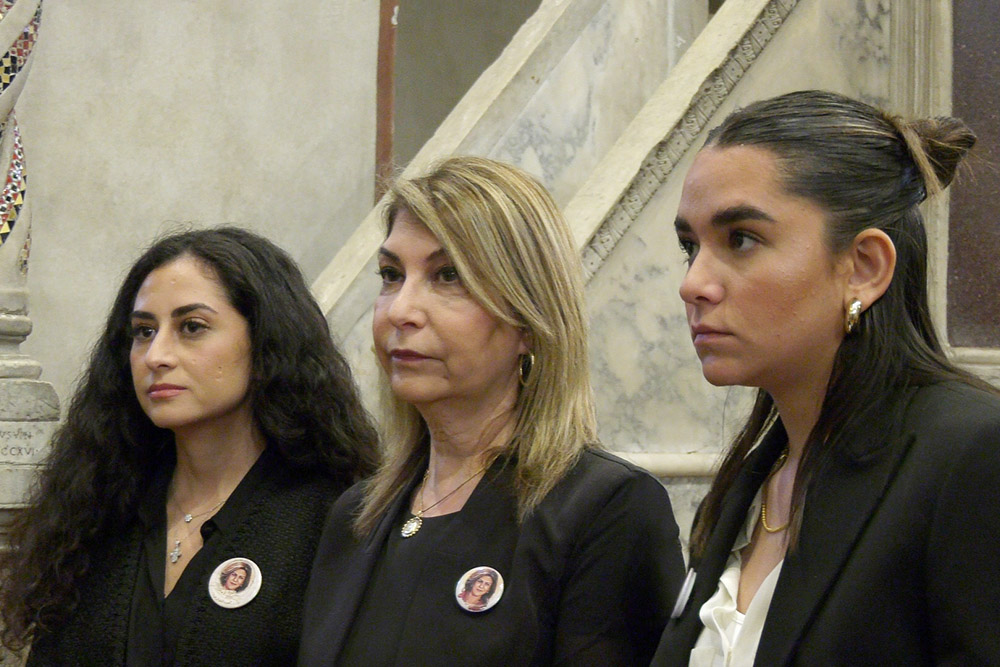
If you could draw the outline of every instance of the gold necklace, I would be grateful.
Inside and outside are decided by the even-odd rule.
[[[425,472],[420,486],[420,490],[418,496],[420,507],[403,525],[401,529],[401,534],[403,538],[409,538],[416,534],[422,526],[424,514],[428,511],[446,500],[471,481],[485,471],[489,464],[487,464],[465,480],[451,491],[430,506],[426,507],[423,506],[423,491],[426,484],[429,471],[429,467]]]
[[[761,500],[760,521],[761,525],[766,532],[773,534],[787,529],[790,524],[791,520],[780,526],[772,527],[767,524],[767,517],[766,501],[767,485],[770,479],[782,466],[787,458],[787,449],[782,452],[765,481],[762,491]]]

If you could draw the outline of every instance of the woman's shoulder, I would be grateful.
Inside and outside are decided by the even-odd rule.
[[[1000,395],[960,382],[945,382],[920,388],[915,392],[907,407],[904,419],[903,437],[913,438],[909,458],[922,461],[941,475],[952,474],[956,469],[968,466],[986,466],[1000,471]]]
[[[280,455],[266,450],[262,457],[268,457],[262,461],[264,468],[261,475],[280,493],[294,495],[310,496],[315,495],[336,498],[343,494],[351,485],[342,478],[327,470],[317,467],[309,467],[291,464]]]
[[[966,434],[985,433],[1000,433],[1000,395],[962,382],[950,381],[922,387],[915,392],[908,406],[905,419],[908,427],[915,432],[950,438]]]
[[[669,500],[666,490],[660,481],[643,468],[610,453],[597,449],[589,449],[584,451],[565,477],[550,493],[553,503],[564,506],[578,504],[600,507],[605,505],[616,497],[632,499],[628,502],[642,503],[649,502],[662,504],[669,509]]]
[[[572,473],[590,477],[603,478],[621,483],[631,480],[642,479],[656,479],[647,470],[631,462],[604,450],[591,448],[584,451],[575,465],[571,470]]]

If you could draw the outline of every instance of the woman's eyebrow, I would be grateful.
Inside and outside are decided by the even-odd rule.
[[[209,305],[200,302],[186,305],[175,308],[170,315],[174,318],[177,318],[196,310],[205,310],[217,314],[217,311]]]
[[[711,219],[712,226],[723,227],[749,220],[757,220],[769,222],[775,222],[774,218],[763,210],[750,205],[738,205],[715,212]],[[687,233],[693,231],[690,224],[684,217],[676,216],[674,226],[677,233]]]
[[[424,262],[430,263],[447,257],[447,253],[444,248],[439,248],[426,256]],[[391,251],[381,246],[378,251],[379,255],[394,263],[402,263],[400,257]]]
[[[400,259],[399,256],[383,247],[380,247],[378,251],[379,255],[391,261],[396,263],[400,263]]]
[[[213,313],[218,313],[215,309],[208,305],[203,303],[192,303],[174,309],[171,314],[171,318],[177,318],[196,310],[206,310]],[[135,310],[130,315],[130,319],[151,320],[157,319],[154,314],[147,311],[143,311]]]
[[[775,222],[774,218],[764,211],[756,207],[749,205],[738,205],[716,212],[712,217],[711,222],[713,226],[725,226],[740,222],[747,220],[758,220],[770,222]]]

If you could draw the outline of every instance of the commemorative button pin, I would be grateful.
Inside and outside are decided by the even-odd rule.
[[[220,607],[232,609],[245,605],[255,598],[262,586],[262,575],[259,566],[248,558],[237,557],[229,559],[223,562],[213,571],[208,583],[208,590],[210,598]]]
[[[496,569],[486,566],[477,566],[464,573],[459,579],[456,585],[455,594],[457,604],[465,610],[474,613],[487,611],[497,604],[503,595],[504,589],[504,584],[502,576]]]

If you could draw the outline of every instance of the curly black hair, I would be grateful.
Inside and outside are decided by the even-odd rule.
[[[323,473],[345,486],[374,472],[377,456],[377,435],[361,402],[348,365],[333,343],[325,317],[311,295],[296,264],[285,252],[258,234],[232,227],[176,232],[157,241],[136,261],[124,280],[70,404],[65,421],[53,436],[49,458],[33,490],[28,507],[17,517],[10,531],[10,550],[0,555],[0,641],[11,650],[23,648],[38,632],[58,625],[77,604],[76,582],[86,573],[94,546],[134,518],[138,503],[157,470],[173,459],[173,432],[156,427],[141,409],[134,390],[129,360],[131,314],[139,287],[153,270],[183,256],[192,256],[213,269],[232,304],[248,322],[252,347],[250,406],[258,428],[285,467]]]

